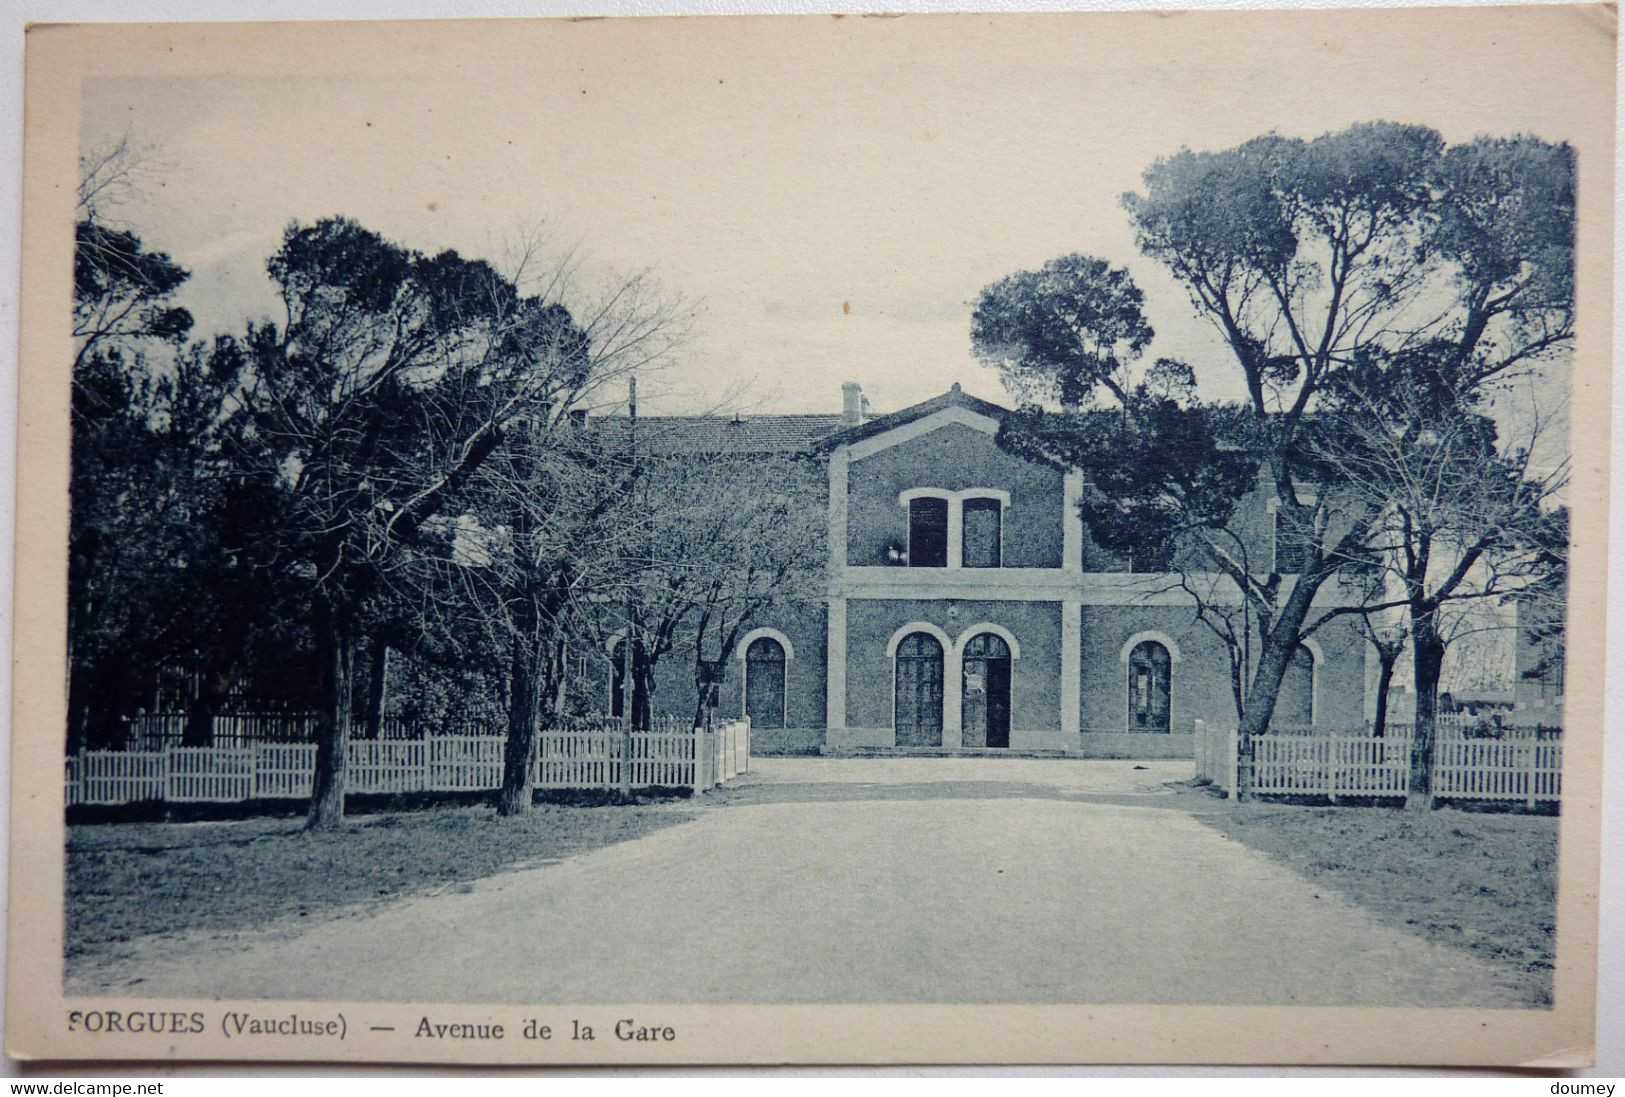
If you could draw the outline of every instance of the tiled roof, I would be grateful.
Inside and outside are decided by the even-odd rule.
[[[826,449],[838,442],[848,443],[887,431],[954,405],[999,419],[1010,413],[1008,409],[966,394],[956,385],[948,392],[905,409],[869,419],[856,426],[844,426],[840,414],[791,414],[639,417],[638,424],[638,451],[655,454],[788,453]],[[589,420],[606,446],[623,446],[628,419],[621,415]]]
[[[639,417],[636,441],[640,452],[652,454],[753,454],[811,452],[816,445],[841,428],[840,414],[768,414],[733,416],[661,416]],[[608,446],[624,445],[628,419],[616,416],[590,420],[590,425]]]

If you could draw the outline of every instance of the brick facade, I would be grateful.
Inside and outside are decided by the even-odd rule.
[[[993,439],[1003,410],[965,395],[956,388],[940,398],[867,423],[853,422],[852,409],[823,442],[830,483],[828,593],[825,603],[770,615],[752,625],[793,650],[784,661],[783,727],[757,727],[756,744],[763,750],[894,748],[900,740],[934,749],[977,749],[1007,740],[1008,748],[1130,757],[1176,757],[1188,753],[1193,721],[1235,721],[1226,650],[1167,576],[1129,572],[1127,563],[1093,547],[1077,513],[1080,476],[1005,452]],[[1319,726],[1358,726],[1364,721],[1366,647],[1357,627],[1345,618],[1318,630],[1282,700],[1283,709]],[[654,703],[658,712],[692,713],[695,692],[686,660],[659,667]],[[1262,492],[1245,502],[1239,524],[1253,536],[1252,558],[1269,560],[1274,521]],[[745,711],[744,642],[731,662],[720,702],[725,713]],[[992,513],[999,515],[999,567],[962,566],[986,555]],[[936,500],[922,505],[921,545],[911,545],[910,500]],[[909,566],[908,555],[939,559],[947,543],[947,566]]]

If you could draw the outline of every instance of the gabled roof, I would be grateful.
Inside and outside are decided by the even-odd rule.
[[[951,407],[959,407],[1000,420],[1010,413],[1009,409],[964,393],[957,382],[948,392],[915,405],[844,429],[840,414],[790,414],[687,416],[645,416],[638,419],[637,442],[639,452],[655,455],[813,453],[878,435]],[[590,428],[607,447],[625,446],[628,420],[624,415],[590,419]]]
[[[820,448],[825,449],[844,444],[849,444],[884,433],[951,407],[959,407],[1001,421],[1011,413],[1009,409],[967,394],[956,382],[948,392],[904,409],[874,418],[862,423],[831,434],[821,442]]]
[[[651,416],[638,419],[636,442],[641,453],[657,455],[760,454],[809,452],[841,427],[840,414],[771,414],[731,416]],[[625,446],[628,421],[623,415],[590,420],[590,429],[596,432],[606,446]]]

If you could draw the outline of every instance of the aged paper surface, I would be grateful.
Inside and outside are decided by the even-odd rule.
[[[1615,13],[1610,6],[1254,13],[762,18],[365,24],[40,26],[28,34],[25,238],[18,503],[8,1051],[24,1058],[375,1060],[516,1063],[1158,1062],[1580,1065],[1590,1061],[1595,998],[1609,386]],[[65,991],[62,750],[66,574],[74,192],[89,104],[116,101],[115,87],[185,104],[264,102],[258,128],[211,133],[221,141],[211,194],[263,194],[265,161],[238,148],[273,144],[287,187],[315,206],[288,207],[258,231],[273,244],[285,220],[329,215],[320,187],[332,178],[371,174],[388,208],[446,212],[503,233],[516,207],[505,196],[538,186],[529,210],[582,205],[564,169],[536,180],[547,159],[426,167],[439,129],[400,106],[402,88],[430,88],[412,107],[488,120],[513,111],[512,138],[546,124],[581,187],[619,193],[615,156],[672,162],[671,216],[681,218],[697,198],[683,174],[695,150],[713,151],[708,112],[682,109],[703,83],[709,95],[771,96],[752,147],[733,147],[736,209],[748,211],[827,176],[827,201],[853,203],[852,218],[904,228],[868,243],[928,266],[933,219],[974,217],[977,203],[1016,203],[1071,226],[1064,188],[1023,179],[1072,176],[1080,193],[1106,173],[1107,208],[1154,155],[1234,144],[1269,131],[1308,137],[1373,117],[1433,126],[1452,140],[1530,132],[1578,150],[1577,334],[1572,365],[1572,550],[1556,962],[1549,1010],[1297,1006],[1290,988],[1268,1004],[1091,1003],[1086,988],[1072,1004],[809,1001],[622,1001],[611,986],[587,1004],[546,995],[500,1003],[464,986],[423,1002],[150,996],[138,979],[93,995]],[[1153,138],[1104,131],[1038,148],[997,142],[1013,71],[1037,86],[1077,87],[1082,128],[1111,100],[1114,125],[1140,114]],[[938,141],[963,142],[969,159],[942,192],[853,192],[845,178],[885,179],[890,157],[906,158]],[[345,123],[373,112],[389,137],[334,160],[332,140],[300,141],[311,116],[279,111],[284,100],[343,99]],[[721,263],[737,263],[740,279],[766,279],[786,256],[745,215],[709,224]],[[909,394],[909,371],[939,369],[945,388],[960,366],[915,365],[928,343],[839,368]],[[1062,229],[1025,260],[1034,265],[1073,246]],[[609,111],[571,108],[567,90],[611,99]],[[623,1039],[613,1033],[625,1020],[668,1039]],[[863,337],[820,349],[857,356],[875,350]],[[871,120],[863,105],[883,101],[912,107]],[[270,1021],[264,1034],[246,1034],[233,1017]],[[668,256],[631,253],[611,259],[658,265]],[[840,278],[840,256],[806,257]],[[545,94],[547,112],[521,113]],[[1127,227],[1113,241],[1128,255]]]

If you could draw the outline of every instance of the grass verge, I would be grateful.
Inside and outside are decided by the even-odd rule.
[[[144,935],[257,928],[281,919],[314,918],[350,907],[466,883],[503,871],[536,865],[638,837],[693,817],[694,812],[671,808],[539,805],[522,817],[500,818],[487,806],[440,807],[418,812],[352,817],[338,833],[306,834],[301,819],[265,818],[230,821],[70,826],[68,833],[65,955],[68,963],[115,951],[119,944]]]
[[[1550,1006],[1555,940],[1557,817],[1482,813],[1443,809],[1424,814],[1378,808],[1317,808],[1251,803],[1196,818],[1352,900],[1387,922],[1472,953],[1512,974],[1528,1006]]]

